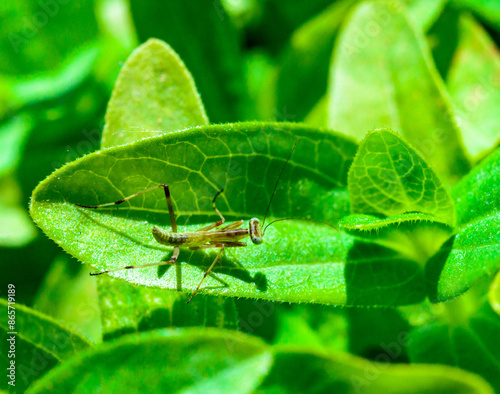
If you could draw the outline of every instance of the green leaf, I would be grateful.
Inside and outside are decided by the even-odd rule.
[[[56,388],[62,392],[124,391],[179,392],[242,392],[333,392],[334,388],[346,392],[360,391],[369,393],[388,392],[408,393],[421,392],[492,393],[491,387],[480,377],[455,368],[444,366],[388,366],[385,359],[380,359],[385,363],[378,364],[340,353],[331,353],[327,357],[306,349],[297,350],[291,347],[269,347],[259,340],[248,336],[215,329],[189,329],[185,330],[159,330],[143,334],[126,337],[75,357],[70,361],[54,369],[31,387],[29,393],[47,392]]]
[[[460,20],[460,38],[459,45],[455,54],[447,83],[451,96],[459,117],[463,138],[468,151],[474,158],[491,149],[500,142],[500,117],[498,110],[500,103],[500,88],[496,79],[500,73],[500,55],[497,47],[484,29],[473,18],[463,15]]]
[[[362,215],[358,214],[346,216],[339,221],[339,228],[351,235],[358,237],[389,247],[410,259],[419,262],[423,265],[442,245],[449,238],[452,228],[447,224],[438,220],[433,216],[426,214],[413,212],[397,215],[386,218],[381,218],[370,215]]]
[[[362,143],[355,159],[349,171],[349,190],[352,213],[359,213],[391,216],[418,211],[435,217],[439,221],[453,226],[455,221],[453,203],[446,189],[432,169],[420,155],[397,134],[386,130],[377,130],[368,134]]]
[[[321,96],[325,95],[326,91],[329,65],[335,39],[340,26],[348,11],[356,0],[342,0],[336,2],[307,22],[294,32],[287,47],[283,53],[278,75],[276,90],[277,99],[276,110],[280,113],[285,111],[289,116],[293,115],[293,119],[289,118],[283,120],[302,120]]]
[[[442,301],[456,297],[464,292],[480,279],[494,274],[500,268],[500,187],[498,181],[498,175],[500,171],[500,150],[497,150],[456,185],[453,191],[456,205],[458,233],[447,242],[428,264],[426,268],[431,292],[431,299]]]
[[[0,338],[5,347],[1,357],[3,366],[11,366],[11,360],[15,361],[16,390],[24,391],[29,384],[40,377],[46,372],[60,362],[69,358],[79,352],[92,346],[90,343],[77,334],[62,326],[57,322],[49,317],[15,302],[15,293],[17,289],[13,288],[14,292],[7,295],[13,296],[12,300],[0,298],[0,312],[4,318],[0,322]],[[10,388],[5,377],[1,383],[0,388],[5,389]],[[11,344],[14,344],[14,357],[8,357]],[[9,318],[15,317],[12,327]],[[6,340],[15,338],[8,342]],[[5,292],[12,291],[6,289]]]
[[[227,331],[204,329],[191,329],[187,330],[161,330],[125,337],[118,341],[104,345],[91,352],[87,352],[62,365],[34,384],[28,392],[33,393],[45,392],[56,388],[60,392],[85,393],[98,391],[107,392],[144,392],[195,392],[244,393],[253,391],[260,383],[270,366],[272,357],[266,346],[260,340]]]
[[[32,216],[48,235],[79,260],[95,266],[98,271],[134,264],[157,262],[170,255],[171,248],[157,244],[151,235],[152,225],[168,226],[169,220],[165,201],[161,191],[130,200],[130,205],[124,209],[108,209],[92,210],[80,208],[73,204],[93,204],[115,201],[133,193],[164,182],[170,183],[178,223],[183,231],[191,231],[214,221],[214,215],[211,202],[216,191],[225,188],[217,206],[229,221],[262,217],[283,165],[298,135],[297,148],[281,179],[270,212],[270,218],[310,216],[333,224],[348,212],[346,185],[347,172],[357,145],[341,135],[294,124],[262,123],[208,126],[156,137],[89,155],[59,170],[34,191],[31,209]],[[213,271],[229,285],[225,287],[217,278],[208,277],[202,289],[213,294],[299,302],[303,301],[335,304],[368,303],[386,304],[418,302],[423,296],[418,267],[379,247],[353,244],[352,239],[322,224],[289,220],[268,228],[265,246],[231,249],[226,252],[221,265]],[[156,287],[176,289],[176,271],[167,268],[167,272],[153,268],[121,271],[113,274],[130,282]],[[182,269],[183,287],[192,291],[201,279],[200,269],[206,270],[215,257],[215,252],[183,251],[179,260],[184,263]],[[311,202],[312,195],[322,197]]]
[[[125,144],[139,139],[208,123],[204,108],[191,76],[179,57],[168,45],[161,41],[152,38],[134,51],[128,59],[121,71],[112,94],[106,114],[106,123],[103,133],[101,147],[108,147]]]
[[[468,171],[470,166],[464,153],[459,134],[444,88],[430,57],[423,38],[411,27],[402,11],[402,7],[391,6],[382,1],[368,1],[360,4],[348,20],[338,39],[331,68],[329,92],[329,127],[349,134],[361,139],[367,131],[377,127],[394,129],[420,150],[437,171],[451,181],[455,181]]]
[[[251,105],[247,101],[243,77],[243,59],[239,49],[238,37],[232,24],[219,0],[211,1],[190,1],[174,0],[166,2],[158,0],[137,1],[133,0],[130,5],[135,26],[140,40],[144,41],[152,37],[158,38],[168,43],[183,60],[193,76],[202,98],[210,120],[215,123],[241,120],[240,114],[248,111],[244,106]]]
[[[162,289],[156,289],[147,287],[135,286],[123,281],[106,277],[99,277],[99,305],[101,313],[104,339],[108,340],[126,334],[162,328],[197,326],[236,329],[237,325],[237,314],[232,300],[220,297],[203,296],[194,298],[189,305],[185,303],[189,297],[184,294],[169,292]]]
[[[496,336],[500,329],[500,316],[496,315],[486,304],[460,324],[445,324],[437,323],[427,325],[411,333],[409,341],[409,352],[412,362],[419,363],[445,364],[459,367],[478,374],[491,383],[497,392],[500,388],[500,347]],[[460,303],[456,306],[460,309],[457,314],[462,314],[466,307]],[[454,303],[461,300],[457,299]]]

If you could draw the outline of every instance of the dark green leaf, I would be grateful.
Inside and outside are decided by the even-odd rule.
[[[497,79],[500,74],[500,55],[497,47],[482,27],[470,17],[462,16],[460,20],[460,37],[459,46],[454,57],[447,84],[459,117],[463,138],[468,152],[474,157],[492,149],[496,143],[500,142],[500,114],[498,110],[500,103],[500,88]]]
[[[500,266],[500,186],[498,182],[498,175],[500,171],[500,150],[497,150],[456,185],[453,191],[456,205],[457,216],[458,234],[450,239],[428,264],[427,273],[431,288],[431,299],[442,301],[458,296],[467,290],[479,279],[494,274]]]
[[[161,328],[196,326],[236,329],[237,325],[237,318],[233,300],[220,297],[202,296],[194,298],[188,306],[187,302],[188,296],[181,293],[168,292],[164,290],[138,286],[116,279],[101,277],[99,281],[99,303],[102,321],[104,339],[108,340],[125,334]]]
[[[0,313],[4,317],[0,322],[0,338],[5,350],[1,357],[3,366],[11,366],[11,360],[15,361],[16,390],[23,391],[30,383],[39,378],[46,372],[60,362],[69,358],[79,352],[92,346],[88,341],[64,327],[49,317],[15,302],[10,305],[7,299],[0,298]],[[8,378],[3,378],[0,387],[6,389],[12,387],[7,384]],[[14,323],[11,328],[9,319],[15,316]],[[12,344],[14,357],[8,357],[11,348]],[[14,301],[16,288],[14,288]]]
[[[215,123],[241,120],[240,113],[247,111],[244,107],[249,104],[246,100],[243,77],[243,62],[234,27],[219,0],[213,1],[196,0],[187,2],[180,0],[173,0],[166,2],[158,0],[151,0],[143,1],[131,0],[130,5],[137,32],[140,40],[145,41],[149,38],[155,37],[167,42],[182,59],[193,76],[202,98],[210,120]]]
[[[500,318],[485,304],[481,309],[461,324],[430,324],[415,331],[411,334],[409,342],[409,351],[412,362],[419,363],[447,364],[465,369],[480,375],[492,384],[497,392],[500,388],[500,347],[497,338],[497,334],[500,330]],[[452,301],[455,303],[459,302],[457,314],[461,315],[469,308],[458,300]]]
[[[390,128],[405,136],[407,140],[418,148],[437,171],[451,181],[455,181],[468,171],[470,167],[464,153],[448,100],[444,91],[444,84],[439,78],[420,34],[411,27],[402,11],[402,7],[389,5],[382,1],[368,1],[360,4],[352,14],[338,39],[331,69],[329,93],[329,126],[336,130],[348,133],[361,139],[367,131],[377,127]]]
[[[420,155],[399,136],[395,133],[385,130],[378,130],[368,134],[361,145],[357,155],[349,171],[349,189],[352,213],[373,214],[391,216],[418,211],[435,217],[437,221],[453,226],[455,220],[453,203],[446,189],[432,169]]]
[[[106,115],[106,123],[103,133],[101,147],[110,147],[136,141],[139,139],[208,123],[205,112],[191,75],[175,52],[167,45],[161,41],[152,39],[147,42],[134,51],[122,68],[109,103]]]
[[[239,392],[243,393],[252,392],[260,383],[270,366],[272,356],[263,343],[257,339],[226,331],[203,329],[191,329],[189,330],[161,330],[125,337],[118,341],[104,345],[93,351],[85,353],[60,366],[35,384],[29,392],[37,393],[55,390],[62,392],[85,393],[98,391],[107,392],[176,392],[182,391],[230,393]]]

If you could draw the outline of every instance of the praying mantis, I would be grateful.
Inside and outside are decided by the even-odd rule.
[[[216,206],[216,199],[224,190],[217,191],[212,201],[213,209],[220,219],[216,222],[192,232],[178,232],[169,186],[165,184],[160,184],[139,192],[135,193],[120,200],[113,202],[90,206],[91,205],[76,204],[77,206],[88,209],[96,209],[121,204],[140,195],[162,188],[164,192],[168,208],[171,232],[154,225],[152,231],[153,236],[158,243],[175,248],[170,260],[138,265],[130,265],[120,268],[93,273],[91,275],[99,275],[129,269],[135,269],[155,266],[176,264],[181,249],[198,250],[216,248],[220,249],[214,260],[204,274],[198,285],[187,302],[191,301],[198,292],[207,276],[211,273],[226,248],[246,247],[248,245],[243,240],[248,237],[254,245],[263,244],[265,231],[268,226],[278,221],[294,219],[309,220],[316,220],[304,218],[284,218],[275,220],[264,227],[267,215],[281,177],[296,147],[297,138],[292,149],[280,172],[262,222],[257,218],[250,219],[247,228],[242,227],[246,220],[239,220],[224,226],[226,220]]]

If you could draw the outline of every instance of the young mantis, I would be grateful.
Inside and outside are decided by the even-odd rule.
[[[163,245],[175,247],[170,260],[140,265],[132,265],[90,274],[99,275],[122,270],[141,268],[164,265],[172,265],[177,261],[181,248],[186,248],[192,250],[219,248],[218,254],[203,276],[197,287],[187,302],[188,304],[197,293],[206,277],[210,274],[226,248],[243,247],[248,246],[242,240],[248,237],[256,245],[263,244],[263,237],[268,226],[275,222],[293,218],[279,219],[274,221],[264,227],[265,221],[278,184],[285,168],[295,150],[298,138],[296,139],[293,148],[280,172],[264,216],[262,224],[259,219],[255,218],[250,219],[248,228],[241,228],[245,221],[240,220],[222,227],[226,220],[216,206],[216,200],[223,190],[218,191],[212,201],[212,207],[221,220],[192,232],[178,233],[169,187],[164,183],[136,193],[117,201],[93,206],[79,204],[75,205],[85,208],[96,209],[120,204],[142,194],[147,193],[159,188],[163,188],[167,203],[171,226],[171,232],[155,226],[151,230],[156,241]]]

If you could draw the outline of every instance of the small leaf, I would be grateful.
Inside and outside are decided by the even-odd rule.
[[[367,131],[376,128],[389,128],[400,133],[411,143],[422,152],[438,173],[450,180],[455,181],[468,171],[470,166],[464,152],[450,106],[444,90],[444,85],[438,76],[422,37],[410,25],[402,11],[402,6],[390,5],[382,1],[367,1],[361,3],[355,10],[338,38],[331,68],[329,92],[329,127],[349,134],[361,139]]]
[[[191,76],[181,60],[171,47],[159,40],[151,39],[134,51],[122,68],[109,103],[106,115],[106,123],[103,133],[101,147],[108,147],[120,145],[143,138],[209,123],[208,122],[202,103]]]
[[[431,168],[417,152],[395,133],[385,130],[380,130],[369,133],[361,145],[357,155],[349,171],[349,189],[352,213],[374,214],[392,216],[416,211],[435,216],[436,220],[452,226],[455,221],[453,203],[447,191]]]
[[[452,229],[448,224],[438,220],[433,216],[421,213],[406,213],[385,218],[379,218],[375,216],[355,214],[342,218],[338,225],[340,229],[354,236],[363,238],[396,250],[403,256],[415,261],[419,262],[423,265],[427,262],[428,258],[436,252],[449,237]]]
[[[467,15],[460,18],[460,41],[453,60],[447,83],[451,96],[459,117],[463,139],[468,152],[474,157],[492,149],[496,143],[500,143],[500,115],[498,109],[500,105],[500,87],[497,79],[500,74],[500,55],[496,45],[479,23]]]
[[[204,329],[191,329],[187,330],[159,330],[127,337],[78,356],[49,373],[31,387],[30,394],[51,391],[56,388],[59,392],[86,393],[99,391],[106,392],[193,392],[244,393],[251,392],[258,386],[270,367],[272,357],[265,344],[258,339],[227,331]]]
[[[0,312],[4,317],[0,322],[0,336],[2,343],[9,345],[4,349],[9,349],[13,344],[15,357],[8,357],[8,351],[2,353],[2,365],[11,366],[10,360],[15,361],[16,389],[22,391],[32,382],[40,377],[46,372],[60,362],[69,358],[79,352],[93,346],[79,335],[62,326],[57,322],[49,317],[23,305],[13,302],[9,303],[7,299],[0,298]],[[1,383],[0,388],[6,389],[12,387],[7,384],[8,379],[4,378]],[[9,319],[13,320],[12,327]]]
[[[497,150],[456,185],[453,191],[456,204],[458,232],[456,236],[452,237],[432,259],[426,267],[428,279],[430,284],[431,299],[438,301],[448,300],[463,293],[481,278],[492,275],[500,268],[500,187],[498,181],[498,175],[500,171],[500,150]]]

